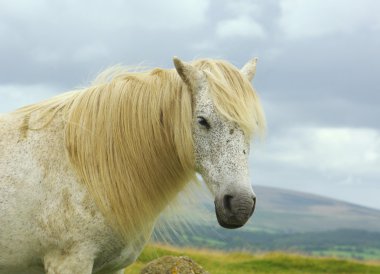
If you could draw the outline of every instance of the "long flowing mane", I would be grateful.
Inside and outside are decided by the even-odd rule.
[[[40,103],[16,111],[28,117],[34,112],[38,111],[42,120],[41,130],[55,117],[57,112],[62,112],[65,121],[64,138],[69,159],[78,176],[94,199],[98,207],[125,239],[139,232],[144,232],[144,224],[154,221],[156,217],[186,184],[195,177],[192,132],[192,95],[175,70],[155,69],[144,72],[133,72],[117,69],[101,75],[93,85],[85,89],[64,94]],[[210,91],[217,108],[225,117],[238,123],[249,137],[266,126],[259,100],[248,80],[243,77],[236,68],[224,61],[206,60],[199,60],[191,63],[196,67],[205,71],[210,87]]]

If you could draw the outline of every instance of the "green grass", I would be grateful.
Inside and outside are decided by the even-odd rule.
[[[256,274],[296,274],[300,273],[305,274],[317,274],[321,273],[328,274],[352,274],[350,273],[365,274],[380,273],[380,262],[367,263],[350,260],[346,260],[331,258],[307,257],[309,256],[283,253],[270,253],[258,255],[254,255],[247,253],[233,253],[205,250],[187,249],[189,248],[182,249],[159,245],[151,245],[146,247],[136,263],[131,266],[126,270],[125,274],[138,274],[145,264],[159,257],[167,255],[180,256],[187,256],[191,258],[212,274],[247,274],[251,273]]]

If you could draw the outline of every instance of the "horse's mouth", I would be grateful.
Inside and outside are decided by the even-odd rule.
[[[216,210],[216,214],[217,220],[220,226],[224,228],[230,229],[234,229],[242,227],[245,223],[239,224],[232,222],[226,222],[220,215],[220,214],[218,210]]]

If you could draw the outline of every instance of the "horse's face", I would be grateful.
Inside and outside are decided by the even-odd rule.
[[[193,134],[195,158],[195,167],[197,172],[201,174],[207,185],[215,198],[215,209],[217,218],[220,225],[226,228],[237,228],[243,226],[254,212],[256,199],[250,181],[248,169],[248,158],[250,145],[241,128],[235,123],[228,120],[218,112],[209,93],[209,87],[206,80],[202,77],[202,73],[189,76],[187,71],[193,68],[187,64],[175,59],[175,64],[179,74],[186,73],[181,78],[188,82],[190,77],[196,77],[196,84],[193,84],[192,88],[195,92],[193,110]]]
[[[215,208],[218,221],[221,226],[228,228],[235,228],[240,227],[245,224],[254,211],[256,198],[251,186],[248,171],[248,157],[250,146],[241,129],[234,123],[224,118],[216,109],[208,93],[207,86],[199,92],[195,102],[194,116],[193,123],[193,134],[196,170],[201,174],[215,198]]]

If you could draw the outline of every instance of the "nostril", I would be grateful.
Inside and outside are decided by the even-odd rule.
[[[230,211],[232,210],[231,201],[233,197],[234,196],[229,195],[225,195],[223,198],[223,205],[226,210]]]
[[[253,200],[253,206],[251,211],[250,216],[252,216],[255,210],[256,202],[256,197],[254,197]]]

